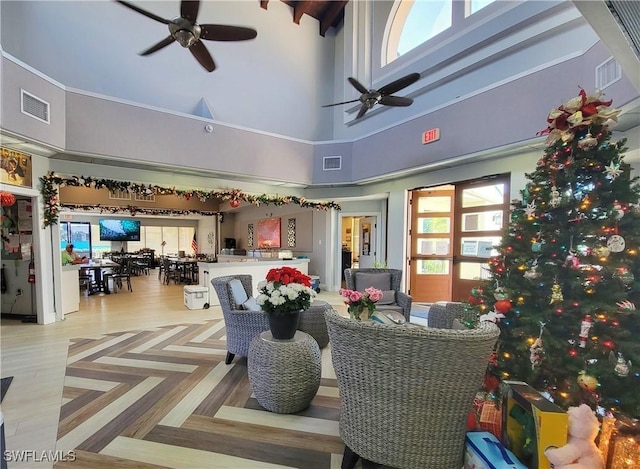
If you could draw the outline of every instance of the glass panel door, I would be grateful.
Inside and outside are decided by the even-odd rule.
[[[489,279],[488,259],[497,254],[495,247],[501,240],[501,235],[508,212],[509,184],[509,175],[501,175],[464,183],[456,186],[456,218],[460,222],[456,224],[455,235],[452,299],[456,301],[463,301],[468,300],[472,288],[478,285],[479,281]]]
[[[411,240],[410,263],[410,282],[409,291],[415,302],[431,302],[449,300],[451,293],[451,278],[453,255],[453,219],[452,212],[454,205],[454,186],[444,186],[443,187],[424,190],[413,191],[411,195]]]

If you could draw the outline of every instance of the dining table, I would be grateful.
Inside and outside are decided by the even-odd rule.
[[[104,275],[105,271],[113,270],[119,268],[121,264],[109,259],[89,259],[87,262],[80,264],[80,271],[93,272],[93,284],[89,294],[93,294],[103,292],[106,294],[112,293],[109,289],[108,284],[104,279]]]

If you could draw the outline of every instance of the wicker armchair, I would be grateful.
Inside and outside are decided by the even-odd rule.
[[[460,469],[463,465],[466,419],[476,392],[481,386],[489,358],[499,334],[499,329],[492,323],[484,322],[476,329],[459,330],[431,329],[413,325],[385,325],[374,322],[358,322],[341,316],[334,311],[327,311],[326,316],[332,351],[332,362],[336,375],[341,400],[340,435],[346,446],[342,464],[342,469],[353,468],[359,458],[363,459],[363,467],[378,464],[399,468]]]
[[[455,319],[464,324],[467,323],[473,323],[477,321],[478,315],[476,311],[461,302],[440,302],[430,305],[427,323],[429,328],[444,328],[448,329],[452,328],[453,323]]]
[[[248,356],[249,346],[252,340],[262,332],[269,329],[269,325],[268,320],[262,311],[250,311],[242,309],[241,305],[235,304],[231,291],[229,287],[229,282],[234,279],[240,280],[248,297],[252,296],[252,279],[251,275],[231,275],[222,277],[212,278],[211,283],[218,296],[222,310],[225,323],[227,343],[227,352],[225,363],[230,364],[236,355],[245,357]]]
[[[358,290],[362,291],[369,286],[374,286],[382,290],[395,290],[395,303],[387,305],[377,305],[376,309],[382,310],[389,309],[401,312],[409,322],[410,316],[412,301],[412,297],[401,291],[400,288],[403,272],[399,269],[389,269],[369,268],[353,269],[349,268],[344,270],[346,288],[352,290]],[[383,273],[390,273],[390,284],[386,287],[382,285],[370,284],[361,285],[362,282],[358,282],[358,275],[363,274],[367,275],[372,274],[380,274]]]

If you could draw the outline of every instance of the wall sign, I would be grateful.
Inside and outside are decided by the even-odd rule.
[[[434,128],[423,132],[422,137],[422,144],[426,144],[434,142],[439,140],[440,138],[440,129],[438,128]]]
[[[32,168],[31,155],[3,147],[0,147],[0,182],[17,186],[32,187]]]

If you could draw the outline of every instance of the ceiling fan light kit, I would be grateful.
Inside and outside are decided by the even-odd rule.
[[[420,79],[420,73],[411,73],[384,86],[379,89],[368,89],[355,78],[349,76],[348,80],[355,89],[361,93],[360,97],[357,99],[326,105],[321,107],[330,107],[360,101],[362,104],[355,119],[361,118],[367,111],[371,109],[377,104],[398,107],[405,107],[410,106],[413,102],[412,98],[393,96],[393,94],[411,85]]]
[[[164,19],[129,2],[120,0],[115,0],[120,4],[156,21],[167,25],[171,35],[139,54],[143,56],[152,54],[174,42],[178,42],[183,48],[188,48],[196,59],[207,71],[212,72],[216,67],[215,62],[201,40],[226,41],[241,41],[253,39],[257,36],[257,30],[250,28],[237,26],[210,24],[198,24],[196,20],[198,15],[200,0],[183,0],[180,5],[180,16],[170,20]]]

